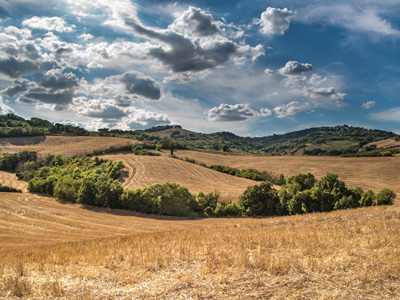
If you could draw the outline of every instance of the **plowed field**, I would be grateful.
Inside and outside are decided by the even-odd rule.
[[[274,173],[283,174],[286,176],[310,172],[319,178],[330,172],[339,175],[339,179],[344,180],[349,187],[361,186],[364,189],[371,189],[375,191],[379,191],[385,188],[393,189],[400,198],[400,157],[360,157],[355,158],[304,156],[248,156],[228,155],[191,151],[178,150],[174,153],[179,157],[186,157],[194,159],[199,162],[203,162],[208,165],[217,164],[224,165],[241,169],[253,168],[261,171],[265,170]]]
[[[7,138],[0,138],[0,153],[14,153],[26,150],[31,150],[36,151],[39,155],[43,155],[51,153],[56,154],[61,154],[69,157],[93,152],[94,150],[107,148],[114,145],[116,147],[136,143],[135,141],[121,138],[105,137],[74,136],[40,136],[38,137],[29,137]]]
[[[259,183],[254,181],[225,174],[194,164],[171,158],[165,157],[139,156],[132,154],[113,154],[102,156],[105,159],[110,159],[116,161],[121,160],[126,167],[124,175],[122,177],[122,184],[125,188],[132,189],[148,186],[155,183],[173,182],[187,187],[191,193],[197,193],[202,190],[205,193],[216,191],[220,192],[222,200],[226,201],[237,200],[247,187]]]

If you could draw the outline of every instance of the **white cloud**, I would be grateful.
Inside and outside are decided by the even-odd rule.
[[[0,115],[3,115],[9,113],[15,113],[14,109],[13,109],[6,104],[5,105],[4,101],[0,95]]]
[[[216,122],[229,122],[244,121],[252,118],[257,116],[257,112],[250,108],[249,104],[237,104],[233,105],[227,104],[220,104],[220,106],[211,109],[205,112],[207,116],[208,120]]]
[[[293,101],[285,105],[277,106],[273,109],[277,115],[277,118],[284,118],[287,116],[295,115],[296,114],[302,111],[308,107],[310,103],[306,103],[302,104],[301,103],[297,101]]]
[[[376,102],[374,101],[369,101],[362,104],[362,106],[363,109],[369,109],[375,106],[376,104]]]
[[[261,27],[260,31],[264,34],[268,35],[273,34],[278,34],[283,35],[285,31],[289,28],[290,24],[290,20],[295,14],[295,12],[291,11],[286,8],[283,9],[268,7],[267,10],[262,13],[259,23]]]
[[[385,122],[389,121],[396,122],[400,122],[400,107],[396,107],[389,110],[378,113],[373,113],[372,112],[371,117],[376,120]]]
[[[270,109],[266,108],[261,108],[260,111],[261,115],[265,117],[270,116],[271,116],[272,112]]]
[[[352,32],[373,34],[380,36],[393,36],[400,37],[400,30],[393,25],[385,16],[393,14],[398,6],[398,1],[378,1],[374,0],[366,1],[356,0],[358,1],[350,1],[320,2],[317,4],[310,4],[299,8],[298,18],[297,19],[304,22],[314,22],[325,23],[337,26],[343,27]]]
[[[308,63],[300,63],[297,61],[288,61],[284,67],[278,70],[278,71],[281,75],[288,76],[295,75],[299,75],[312,71],[313,69],[312,65]]]
[[[75,25],[67,26],[65,21],[61,18],[57,17],[39,17],[35,16],[30,19],[24,20],[21,25],[27,26],[34,29],[40,29],[48,31],[67,32],[72,32],[76,26]]]

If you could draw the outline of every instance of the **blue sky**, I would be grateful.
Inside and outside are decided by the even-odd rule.
[[[100,128],[141,129],[158,125],[179,124],[187,129],[200,132],[230,131],[243,136],[262,136],[319,126],[331,126],[344,124],[400,132],[400,0],[358,0],[348,1],[306,0],[302,1],[288,0],[173,1],[141,0],[57,0],[0,0],[0,114],[11,112],[27,118],[35,116],[58,122],[73,124],[93,130]]]

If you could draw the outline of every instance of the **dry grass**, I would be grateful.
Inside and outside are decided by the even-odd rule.
[[[222,201],[228,201],[237,200],[247,187],[259,183],[254,181],[225,174],[194,164],[167,157],[136,156],[133,154],[112,154],[103,156],[104,159],[121,160],[126,167],[125,172],[120,180],[125,188],[132,189],[149,186],[155,183],[173,182],[187,187],[191,193],[197,193],[202,190],[205,193],[216,191],[220,192]]]
[[[39,155],[43,155],[51,153],[54,154],[61,154],[69,157],[93,152],[94,150],[107,148],[114,145],[116,147],[128,144],[133,144],[138,142],[131,140],[122,138],[104,137],[74,136],[40,136],[38,137],[28,137],[6,138],[0,138],[0,153],[14,153],[26,150],[31,150],[36,151]]]
[[[188,157],[207,164],[219,164],[237,168],[253,168],[261,171],[266,170],[266,171],[279,174],[282,173],[286,176],[309,172],[313,174],[318,178],[322,177],[328,172],[338,174],[340,179],[346,182],[349,187],[354,187],[359,186],[366,190],[371,189],[378,192],[384,188],[388,188],[394,191],[400,196],[400,157],[358,157],[352,158],[334,157],[302,156],[268,156],[264,157],[215,154],[203,152],[178,150],[174,153],[180,157]]]
[[[0,297],[7,299],[25,298],[34,299],[56,298],[61,299],[400,299],[400,207],[378,207],[321,214],[263,219],[158,220],[125,215],[84,210],[75,205],[64,205],[49,199],[37,198],[34,206],[39,216],[45,211],[59,212],[59,216],[42,228],[42,234],[51,228],[49,235],[54,241],[42,241],[43,235],[36,233],[31,239],[36,239],[37,245],[21,247],[3,247],[0,253]],[[92,238],[101,232],[97,239],[71,242],[69,232],[62,228],[52,229],[57,224],[74,215],[71,224],[81,220],[80,229]],[[105,225],[120,223],[114,235],[102,237],[104,228],[99,224],[98,229],[92,228],[90,218],[103,221]],[[154,226],[151,230],[140,231],[140,226],[132,227],[130,232],[123,236],[118,236],[130,224]],[[8,227],[15,236],[23,225],[11,220]],[[13,209],[9,208],[9,213],[17,209],[23,211],[28,208],[12,201]],[[2,207],[3,214],[10,205]],[[12,197],[6,194],[6,199]]]

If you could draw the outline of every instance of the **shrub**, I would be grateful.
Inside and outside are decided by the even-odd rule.
[[[271,215],[276,215],[279,207],[279,198],[276,190],[272,186],[269,182],[264,182],[259,185],[251,186],[246,189],[244,193],[240,196],[239,203],[243,208],[245,210],[246,214],[251,216],[260,215],[266,216]]]
[[[359,202],[359,206],[362,207],[366,207],[370,206],[375,205],[375,195],[373,191],[371,190],[368,191],[364,193],[363,194]]]
[[[385,189],[381,191],[376,195],[376,205],[393,205],[396,194],[392,191],[388,189]]]

